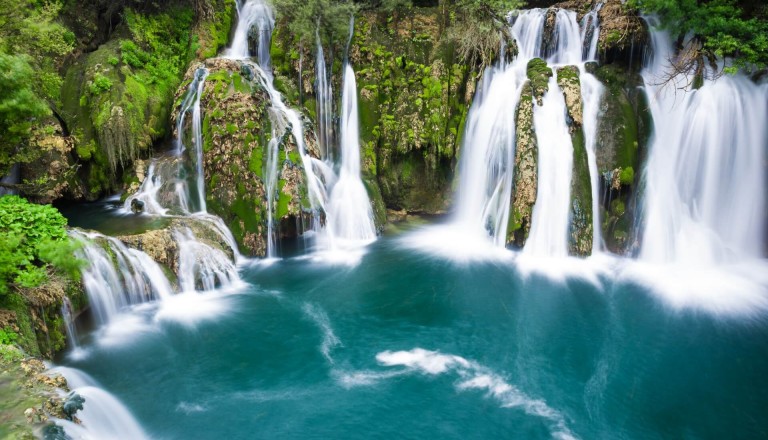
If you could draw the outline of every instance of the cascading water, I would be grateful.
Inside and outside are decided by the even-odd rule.
[[[138,250],[129,248],[115,238],[95,233],[86,233],[74,230],[70,234],[84,245],[78,256],[89,263],[82,273],[83,281],[93,314],[98,324],[106,324],[121,311],[130,306],[153,300],[161,300],[171,295],[173,291],[170,283],[160,266],[146,254]]]
[[[495,66],[486,70],[468,117],[460,168],[460,186],[453,224],[463,231],[470,231],[470,239],[476,242],[479,235],[499,248],[505,245],[514,168],[515,130],[514,116],[522,87],[527,80],[526,66],[533,57],[544,57],[550,66],[576,65],[579,69],[583,104],[584,130],[591,179],[593,200],[593,230],[599,231],[597,167],[595,157],[595,136],[602,86],[584,67],[584,61],[595,58],[598,28],[597,8],[585,17],[583,29],[579,27],[575,11],[558,10],[549,47],[543,44],[547,9],[534,9],[520,12],[515,18],[510,30],[517,44],[519,54],[509,65],[502,60]],[[532,230],[526,245],[526,254],[545,255],[567,255],[567,228],[569,220],[570,192],[573,154],[565,118],[565,103],[556,81],[551,79],[545,106],[535,108],[536,130],[539,152],[546,157],[539,164],[539,175],[545,176],[539,183]],[[598,250],[601,240],[596,232],[593,248]]]
[[[672,44],[666,32],[652,31],[654,57],[642,73],[647,88],[654,125],[654,132],[645,174],[644,221],[640,258],[647,262],[692,265],[707,265],[728,263],[760,258],[764,255],[765,160],[768,143],[767,111],[768,89],[755,84],[742,75],[725,75],[714,81],[706,80],[701,88],[680,93],[689,80],[683,73],[665,82],[673,55]]]
[[[207,69],[201,67],[197,70],[181,105],[176,127],[177,137],[173,156],[152,160],[143,183],[138,192],[125,200],[123,209],[130,211],[136,203],[140,203],[142,212],[154,215],[166,215],[169,210],[185,214],[192,212],[206,212],[207,208],[205,198],[203,160],[202,117],[200,103],[206,78],[208,74]],[[186,118],[191,111],[192,117],[190,140],[193,150],[191,155],[195,166],[195,195],[190,194],[184,163],[178,157],[189,148],[185,143],[184,129]],[[191,198],[197,201],[196,209],[192,210],[190,203]],[[166,185],[173,185],[169,189]]]
[[[317,116],[318,134],[322,159],[332,161],[333,159],[333,137],[332,133],[333,129],[332,123],[333,117],[333,95],[332,86],[326,70],[326,63],[324,55],[324,51],[318,34],[317,38],[316,75]]]
[[[62,301],[61,314],[64,320],[68,347],[73,350],[78,350],[79,346],[77,330],[76,329],[73,314],[73,308],[71,302],[67,296],[64,296]]]
[[[65,420],[56,419],[55,423],[63,427],[69,438],[82,439],[95,439],[120,438],[140,440],[149,438],[128,409],[114,396],[100,387],[98,383],[88,375],[76,369],[67,367],[55,367],[50,372],[61,374],[66,380],[71,391],[84,399],[83,408],[75,414],[80,423],[76,423]]]
[[[515,112],[522,87],[527,80],[526,67],[529,60],[537,55],[540,47],[545,15],[541,9],[521,12],[511,29],[518,44],[519,55],[511,64],[506,64],[502,58],[497,65],[485,70],[482,83],[477,92],[468,117],[460,167],[460,186],[454,222],[456,226],[470,234],[473,240],[486,235],[494,245],[503,247],[505,243],[514,168],[515,128]]]
[[[225,253],[197,240],[193,232],[188,228],[183,228],[175,231],[175,238],[179,248],[179,265],[178,276],[181,292],[209,291],[233,285],[239,279],[236,268]]]
[[[532,224],[529,237],[523,250],[525,254],[535,256],[566,257],[568,253],[568,242],[567,238],[570,213],[570,192],[573,164],[573,147],[565,118],[566,112],[565,100],[557,85],[555,74],[548,83],[548,90],[544,96],[542,105],[534,107],[533,119],[538,145],[538,188],[536,204],[533,209]]]
[[[341,167],[338,180],[332,188],[327,214],[328,220],[328,230],[331,241],[331,247],[335,247],[337,238],[346,244],[351,244],[374,240],[376,233],[371,203],[360,176],[359,118],[358,114],[356,81],[352,66],[346,63],[343,82],[341,126]]]
[[[334,172],[331,157],[331,90],[325,70],[324,54],[318,40],[318,106],[321,119],[321,146],[326,158],[315,158],[309,155],[306,149],[302,122],[299,113],[285,105],[280,94],[274,87],[271,76],[267,70],[270,64],[268,49],[262,54],[260,49],[257,65],[244,62],[256,74],[271,100],[270,116],[272,129],[265,180],[268,197],[268,228],[267,257],[275,257],[274,204],[278,169],[277,162],[279,143],[286,130],[290,131],[297,145],[307,180],[308,194],[313,213],[312,229],[323,237],[318,243],[325,249],[335,249],[340,242],[361,244],[369,242],[376,237],[371,204],[360,176],[359,130],[358,124],[356,86],[352,66],[345,66],[342,125],[342,162],[339,176]],[[252,10],[252,15],[241,14],[235,35],[248,34],[250,28],[256,25],[259,30],[259,49],[270,41],[274,22],[270,8],[259,0],[246,1],[242,8]],[[228,51],[225,56],[232,58],[247,58],[249,53]],[[320,224],[323,213],[325,217],[325,225]],[[350,36],[353,24],[351,20]]]
[[[230,48],[224,52],[224,57],[232,59],[249,59],[251,55],[249,40],[254,27],[258,33],[257,60],[262,69],[271,77],[270,54],[271,35],[274,28],[274,17],[270,7],[264,0],[246,0],[242,3],[237,1],[238,21]]]

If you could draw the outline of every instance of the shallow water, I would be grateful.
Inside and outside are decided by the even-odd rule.
[[[519,269],[523,265],[514,258],[457,263],[406,248],[409,234],[386,237],[371,245],[357,266],[327,265],[305,257],[245,264],[241,273],[248,286],[237,293],[194,295],[134,311],[110,332],[102,329],[84,349],[84,357],[63,361],[91,375],[124,403],[151,437],[167,439],[204,438],[580,438],[584,439],[651,438],[759,438],[768,435],[768,348],[768,315],[720,315],[693,308],[673,308],[646,289],[603,271],[585,280],[567,275],[559,281]]]

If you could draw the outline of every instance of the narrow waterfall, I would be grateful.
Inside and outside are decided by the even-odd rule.
[[[181,104],[176,126],[177,137],[173,156],[158,158],[152,160],[142,185],[137,193],[127,198],[124,204],[125,211],[136,210],[153,215],[166,215],[170,212],[187,215],[191,212],[207,212],[205,197],[203,160],[202,117],[200,103],[208,70],[202,67],[196,71],[193,79]],[[191,193],[184,161],[179,157],[191,146],[192,150],[191,159],[194,163],[195,192]],[[192,117],[191,129],[189,139],[185,135],[185,121],[190,112]],[[191,207],[190,200],[196,200],[195,208]]]
[[[374,239],[376,235],[371,205],[364,186],[360,178],[359,124],[357,110],[357,94],[354,72],[350,66],[345,66],[341,129],[342,135],[342,162],[339,175],[334,172],[332,160],[332,93],[323,52],[318,37],[317,76],[318,113],[320,117],[320,139],[323,158],[313,158],[306,150],[303,127],[299,113],[285,105],[280,94],[274,87],[272,77],[268,72],[270,62],[268,50],[259,53],[257,64],[243,63],[252,69],[270,96],[271,104],[270,115],[272,130],[268,153],[265,180],[269,206],[267,223],[268,223],[267,257],[276,257],[274,228],[278,219],[274,219],[274,199],[278,177],[277,159],[280,140],[287,129],[296,141],[306,176],[309,198],[313,213],[312,230],[319,233],[322,238],[319,243],[322,249],[335,249],[340,241],[364,243]],[[256,26],[259,31],[259,48],[270,43],[274,22],[270,8],[259,0],[248,0],[242,8],[252,11],[251,15],[241,14],[237,26],[236,35],[248,34],[251,27]],[[224,55],[231,58],[247,58],[250,52],[234,53],[231,49]],[[352,22],[350,22],[350,36],[352,31]]]
[[[226,58],[237,59],[249,59],[252,53],[249,42],[254,27],[258,33],[258,42],[256,50],[257,60],[264,71],[271,75],[270,54],[271,35],[274,28],[274,17],[270,6],[264,0],[239,0],[237,4],[238,20],[230,48],[223,53]]]
[[[326,63],[323,48],[318,34],[317,38],[316,71],[316,77],[317,117],[318,135],[322,157],[324,160],[333,161],[333,126],[332,122],[333,118],[333,94],[332,85],[326,67]]]
[[[592,200],[593,236],[592,253],[599,252],[603,248],[602,229],[600,214],[599,174],[597,164],[596,151],[598,120],[600,109],[600,103],[604,89],[603,85],[591,74],[587,72],[584,66],[580,65],[580,74],[581,94],[583,105],[583,129],[589,168]]]
[[[79,347],[78,336],[73,315],[73,308],[68,296],[64,296],[62,301],[61,314],[64,320],[67,339],[67,346],[72,350],[77,350]]]
[[[538,196],[534,207],[530,234],[522,253],[534,256],[564,257],[568,256],[568,232],[570,212],[570,193],[573,165],[573,147],[565,117],[566,113],[565,100],[557,85],[556,75],[553,75],[548,84],[548,90],[544,96],[542,105],[534,107],[534,124],[538,145]]]
[[[83,243],[83,248],[78,251],[78,256],[90,264],[82,271],[83,281],[96,322],[101,325],[107,323],[122,310],[129,306],[155,300],[160,300],[171,295],[173,291],[171,284],[158,264],[147,255],[139,250],[129,248],[117,239],[96,233],[84,233],[73,229],[71,235]]]
[[[361,170],[361,163],[359,139],[359,122],[355,74],[351,66],[346,63],[343,81],[342,112],[340,124],[341,152],[341,166],[338,180],[332,188],[327,214],[328,218],[328,228],[332,247],[337,246],[336,239],[342,240],[346,243],[354,243],[375,240],[376,233],[371,203],[360,176]]]
[[[546,12],[541,9],[521,12],[510,29],[518,45],[519,55],[508,65],[501,58],[498,64],[486,70],[468,115],[460,165],[460,185],[454,223],[474,236],[487,236],[494,245],[503,247],[505,243],[514,170],[515,128],[515,112],[522,88],[527,80],[526,68],[528,61],[539,54]]]
[[[764,223],[766,178],[765,173],[766,148],[768,144],[768,108],[768,88],[756,85],[743,75],[725,75],[713,81],[706,80],[700,89],[680,91],[689,82],[684,73],[673,78],[669,84],[665,80],[670,70],[669,61],[673,55],[672,42],[665,32],[654,30],[652,34],[653,58],[642,73],[647,88],[654,128],[645,175],[644,214],[640,258],[648,262],[705,265],[729,263],[764,257],[765,230]]]

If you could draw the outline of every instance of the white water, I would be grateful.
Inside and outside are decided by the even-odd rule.
[[[505,243],[514,171],[515,135],[515,110],[519,101],[521,88],[527,80],[526,69],[528,61],[539,53],[545,17],[544,10],[524,11],[517,17],[511,31],[518,44],[519,54],[508,66],[501,58],[498,64],[486,70],[469,113],[463,142],[460,169],[460,184],[454,224],[457,229],[470,236],[469,245],[476,241],[489,242],[496,246],[503,247]]]
[[[554,69],[565,64],[579,66],[582,91],[585,141],[588,155],[593,198],[593,219],[596,232],[593,248],[599,250],[599,207],[597,169],[595,154],[596,122],[602,88],[598,81],[584,69],[584,61],[594,58],[596,52],[598,27],[596,11],[591,12],[581,29],[573,11],[559,10],[556,15],[553,47],[548,58],[542,42],[547,9],[534,9],[518,13],[510,29],[518,48],[518,55],[509,65],[501,61],[485,71],[468,116],[462,149],[458,198],[451,226],[435,234],[428,232],[417,243],[447,253],[453,258],[465,259],[469,254],[488,255],[488,245],[501,248],[505,246],[513,181],[515,145],[515,110],[519,101],[521,88],[527,80],[526,66],[533,57],[546,57],[548,65]],[[567,255],[567,233],[570,215],[570,195],[573,154],[565,118],[565,103],[557,83],[552,79],[543,108],[535,107],[535,126],[540,157],[539,162],[539,184],[531,233],[524,254],[550,257]]]
[[[342,135],[340,174],[335,174],[331,160],[331,89],[328,81],[322,49],[318,42],[318,77],[317,82],[321,121],[321,148],[326,160],[312,157],[306,150],[302,121],[299,113],[285,105],[280,94],[274,87],[268,69],[270,62],[268,50],[259,53],[258,64],[244,63],[252,68],[270,97],[271,102],[270,115],[272,129],[265,180],[268,197],[268,257],[276,257],[274,228],[279,219],[274,219],[274,200],[279,171],[277,162],[280,142],[285,132],[289,130],[296,143],[305,173],[313,219],[311,229],[318,238],[318,251],[333,251],[359,247],[372,241],[376,235],[371,204],[360,176],[359,129],[356,88],[354,74],[350,66],[345,67],[341,129]],[[257,26],[260,33],[259,41],[270,42],[274,21],[269,6],[258,0],[246,2],[242,9],[250,9],[249,15],[241,12],[235,35],[247,35],[251,27]],[[248,47],[233,42],[232,49],[224,55],[230,58],[249,58]],[[236,47],[246,52],[233,52]],[[321,221],[324,214],[325,224]]]
[[[190,228],[181,228],[174,231],[174,237],[179,247],[179,260],[178,279],[181,292],[211,291],[220,288],[230,287],[239,280],[237,269],[231,260],[225,253],[202,242],[197,239]]]
[[[69,297],[64,296],[62,300],[61,314],[64,320],[67,339],[67,346],[71,349],[75,351],[79,349],[78,336],[73,317],[73,308]]]
[[[555,74],[548,83],[548,90],[544,96],[542,106],[534,105],[533,118],[538,147],[538,184],[537,199],[533,209],[531,230],[523,250],[524,254],[540,257],[564,257],[568,255],[568,227],[569,229],[571,184],[573,165],[573,148],[565,117],[566,107],[564,98],[557,85]]]
[[[258,34],[257,60],[262,69],[271,76],[270,55],[271,36],[274,28],[274,17],[269,4],[262,0],[245,0],[244,3],[237,2],[238,21],[230,48],[224,52],[224,57],[232,59],[249,59],[251,55],[248,40],[249,35],[254,28]]]
[[[317,119],[318,135],[322,159],[332,161],[333,159],[333,126],[332,122],[333,116],[333,91],[331,82],[327,71],[323,48],[318,34],[317,40],[316,73],[315,93],[317,98]]]
[[[327,212],[328,232],[332,247],[355,245],[371,241],[376,238],[376,233],[371,203],[360,176],[361,161],[359,139],[359,120],[357,102],[357,91],[354,71],[348,63],[345,67],[342,100],[342,112],[340,124],[341,152],[341,166],[338,179],[331,191],[329,204]]]
[[[49,372],[61,374],[67,381],[69,388],[75,393],[84,398],[83,409],[78,411],[75,415],[83,424],[78,424],[65,420],[56,419],[55,423],[63,427],[70,438],[80,440],[125,439],[140,440],[149,438],[127,408],[113,395],[101,388],[95,380],[83,372],[73,368],[65,367],[55,367]]]
[[[83,281],[93,315],[99,325],[106,324],[129,306],[162,299],[172,295],[173,290],[169,281],[158,264],[142,251],[129,248],[115,238],[95,233],[86,233],[74,230],[70,234],[83,243],[83,248],[78,251],[78,257],[88,262],[88,266],[82,270]]]
[[[181,104],[176,126],[177,137],[175,144],[174,157],[153,159],[148,168],[145,179],[137,193],[127,198],[122,208],[129,212],[133,201],[137,200],[143,203],[143,212],[152,215],[167,215],[170,211],[188,215],[192,210],[190,200],[196,200],[196,212],[206,212],[207,208],[205,199],[203,157],[202,116],[200,103],[208,70],[200,67],[195,73],[194,77]],[[195,167],[195,194],[190,193],[183,161],[179,157],[190,147],[185,144],[184,127],[188,113],[192,114],[191,134],[192,152],[191,157]]]
[[[654,58],[642,74],[647,86],[654,129],[645,175],[644,222],[640,258],[646,262],[688,265],[718,265],[763,257],[765,239],[764,216],[766,191],[765,164],[768,142],[768,89],[754,84],[742,75],[725,75],[714,81],[707,80],[699,90],[680,91],[675,89],[687,83],[687,79],[680,75],[667,85],[660,84],[669,70],[669,59],[672,55],[672,44],[666,33],[655,31],[653,35]]]

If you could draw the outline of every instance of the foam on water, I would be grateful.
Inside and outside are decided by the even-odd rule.
[[[520,409],[529,415],[539,417],[546,420],[554,437],[559,439],[568,440],[577,438],[569,429],[562,414],[549,406],[543,400],[531,398],[488,368],[457,355],[445,354],[420,348],[416,348],[406,351],[385,351],[377,354],[376,359],[381,365],[392,367],[400,366],[412,371],[430,375],[437,375],[453,372],[459,376],[459,380],[456,385],[457,390],[461,391],[472,390],[487,390],[487,396],[499,402],[502,407]]]

